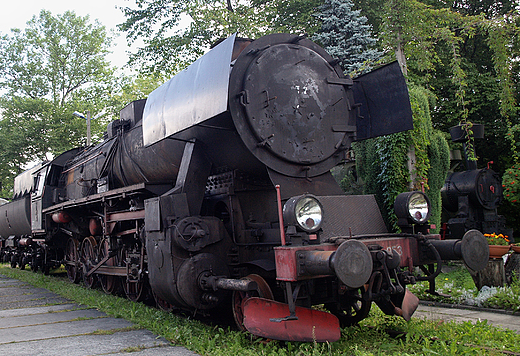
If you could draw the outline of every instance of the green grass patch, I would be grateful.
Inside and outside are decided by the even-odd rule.
[[[520,353],[520,336],[512,331],[496,328],[483,321],[476,324],[432,321],[416,319],[406,323],[402,318],[385,316],[377,307],[373,307],[369,317],[358,326],[343,329],[341,341],[333,343],[315,343],[283,342],[253,338],[250,334],[236,331],[229,328],[207,325],[198,321],[168,313],[139,303],[134,303],[119,297],[105,294],[98,290],[93,290],[69,283],[65,277],[55,277],[11,268],[5,264],[0,266],[0,274],[27,282],[35,286],[48,289],[77,303],[101,310],[111,316],[124,318],[167,339],[173,344],[183,346],[201,355],[283,355],[292,356],[315,355],[353,355],[358,356],[383,355],[501,355],[504,351]]]

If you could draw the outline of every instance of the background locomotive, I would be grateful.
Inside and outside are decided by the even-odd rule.
[[[16,266],[47,270],[63,262],[71,281],[83,280],[90,288],[99,282],[106,293],[116,292],[120,285],[129,299],[141,300],[150,289],[158,305],[165,309],[178,309],[210,314],[229,306],[238,326],[257,335],[286,340],[333,341],[340,337],[339,324],[349,325],[366,317],[373,300],[387,313],[402,315],[408,320],[418,304],[417,298],[405,289],[418,278],[435,279],[443,259],[462,259],[475,271],[486,266],[489,251],[484,237],[477,231],[469,231],[462,240],[441,241],[438,235],[428,235],[429,200],[420,192],[402,193],[394,205],[404,234],[388,234],[373,196],[344,196],[329,172],[345,155],[352,142],[412,128],[412,120],[406,85],[397,64],[388,65],[353,80],[343,75],[340,67],[323,49],[305,38],[278,33],[253,41],[229,37],[145,99],[131,103],[121,111],[121,118],[108,125],[104,141],[96,146],[73,149],[16,177],[14,201],[0,207],[0,235],[5,239],[4,258]],[[415,276],[413,267],[437,264],[437,268],[422,268],[433,273],[425,277]],[[310,309],[315,304],[323,304],[331,313]]]
[[[504,216],[498,214],[497,210],[503,199],[503,190],[501,177],[489,167],[478,169],[475,161],[469,159],[466,152],[467,137],[460,127],[456,125],[450,131],[453,142],[461,142],[464,146],[464,157],[466,170],[449,174],[441,191],[444,216],[442,221],[446,221],[440,233],[447,238],[461,238],[468,230],[475,229],[487,234],[504,234],[513,242],[513,230],[506,227],[506,220]],[[484,138],[484,125],[473,125],[474,138]]]

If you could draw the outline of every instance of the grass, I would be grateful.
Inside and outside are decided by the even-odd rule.
[[[122,298],[105,294],[98,290],[90,290],[78,285],[71,284],[64,276],[52,277],[37,273],[10,268],[5,264],[0,266],[0,274],[27,282],[38,287],[46,288],[76,302],[101,310],[112,316],[124,318],[165,338],[173,344],[183,346],[201,355],[285,355],[289,356],[312,355],[353,355],[357,356],[382,355],[501,355],[505,352],[512,354],[520,354],[520,336],[512,331],[496,328],[484,321],[473,324],[468,322],[462,323],[431,321],[414,318],[409,323],[400,318],[387,316],[374,306],[369,317],[358,326],[343,329],[341,341],[333,343],[313,343],[283,342],[252,338],[249,334],[218,326],[207,325],[198,321],[164,312],[140,303],[134,303]],[[395,331],[389,334],[388,330]]]

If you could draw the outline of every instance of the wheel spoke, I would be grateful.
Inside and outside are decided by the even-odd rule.
[[[128,272],[126,278],[122,282],[123,287],[125,294],[129,300],[136,301],[143,301],[146,296],[146,287],[145,282],[143,279],[143,275],[139,276],[139,258],[130,256],[132,251],[125,248],[123,251],[122,260],[127,268]]]
[[[85,285],[89,288],[93,288],[97,281],[96,275],[94,274],[87,276],[88,271],[96,264],[97,256],[96,250],[97,244],[96,240],[92,237],[88,237],[83,240],[81,249],[81,253],[83,266],[83,278]]]
[[[112,294],[116,293],[119,288],[119,278],[115,276],[105,275],[99,275],[99,278],[103,291],[108,294]],[[99,246],[99,260],[101,260],[107,256],[110,252],[110,244],[108,239],[104,238],[101,242]],[[109,266],[117,266],[118,262],[115,256],[107,260],[106,265]]]
[[[367,317],[371,307],[371,301],[364,298],[366,292],[363,286],[355,290],[349,292],[342,297],[342,302],[327,304],[326,306],[333,315],[338,316],[341,326],[350,326],[355,324]]]
[[[78,269],[79,264],[78,241],[74,238],[69,238],[67,242],[66,248],[65,261],[65,266],[69,280],[74,283],[78,283],[80,279],[81,274],[79,268]]]

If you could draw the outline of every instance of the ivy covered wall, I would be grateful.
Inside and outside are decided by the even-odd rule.
[[[353,147],[356,157],[356,165],[358,177],[363,183],[363,194],[374,194],[381,209],[384,220],[389,230],[398,231],[397,220],[393,210],[393,204],[398,194],[410,190],[420,190],[424,188],[431,201],[433,211],[429,222],[436,226],[435,232],[440,227],[441,211],[441,199],[440,190],[443,185],[449,166],[449,147],[443,133],[433,129],[430,114],[430,94],[426,89],[413,85],[409,85],[409,91],[414,123],[414,130],[368,140],[356,143]],[[411,166],[409,160],[413,160]]]

